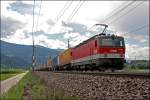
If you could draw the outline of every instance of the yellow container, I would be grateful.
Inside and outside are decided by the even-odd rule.
[[[71,63],[72,57],[71,52],[71,48],[68,49],[64,51],[65,52],[60,53],[59,58],[59,62],[61,66],[66,65]]]
[[[51,58],[48,58],[47,61],[47,67],[52,67],[52,62]]]

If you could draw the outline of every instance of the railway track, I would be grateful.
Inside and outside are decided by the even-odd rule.
[[[101,72],[101,73],[97,71],[98,72],[85,72],[67,71],[35,71],[35,75],[38,75],[43,81],[47,83],[48,87],[55,90],[62,90],[66,93],[65,94],[72,96],[78,96],[82,98],[84,99],[82,100],[95,100],[95,98],[97,98],[96,100],[106,99],[117,99],[126,100],[131,99],[144,100],[149,100],[150,96],[149,95],[149,82],[150,84],[149,74],[133,73],[125,73],[117,72],[113,73],[109,72]]]
[[[132,77],[145,78],[150,78],[150,73],[137,73],[133,72],[135,73],[123,72],[88,72],[74,71],[55,71],[55,73],[60,73],[73,74],[89,75],[102,76],[109,76],[122,77]]]

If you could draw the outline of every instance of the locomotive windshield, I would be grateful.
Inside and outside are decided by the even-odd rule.
[[[124,46],[124,40],[121,38],[113,38],[115,39],[111,38],[101,38],[100,41],[101,46]]]

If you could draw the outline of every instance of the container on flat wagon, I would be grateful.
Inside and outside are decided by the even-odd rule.
[[[57,69],[59,65],[59,55],[55,56],[52,60],[52,65],[53,69]]]
[[[71,51],[72,53],[72,49],[70,48],[64,51],[65,52],[60,53],[59,58],[60,62],[60,66],[63,66],[71,63],[72,58]]]
[[[53,59],[49,58],[47,60],[47,66],[48,68],[52,68],[52,60]]]

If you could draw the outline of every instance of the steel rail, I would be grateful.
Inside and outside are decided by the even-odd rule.
[[[144,78],[149,78],[150,80],[150,73],[137,73],[133,72],[135,73],[127,72],[88,72],[74,71],[54,71],[54,73],[60,73],[73,74],[87,75],[101,76],[113,76],[117,77],[115,76],[120,77],[131,77]]]

